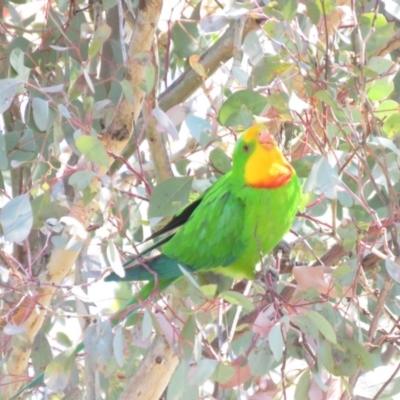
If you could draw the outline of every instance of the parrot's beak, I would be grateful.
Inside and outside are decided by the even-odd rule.
[[[258,139],[259,143],[263,146],[268,150],[270,150],[274,147],[278,145],[277,144],[273,136],[269,133],[265,131],[259,133],[259,137]]]

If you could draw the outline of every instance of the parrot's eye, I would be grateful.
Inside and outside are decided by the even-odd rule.
[[[245,152],[249,152],[250,148],[250,146],[248,145],[244,145],[243,148],[244,153]]]

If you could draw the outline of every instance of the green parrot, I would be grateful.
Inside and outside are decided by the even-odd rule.
[[[106,281],[150,281],[139,294],[142,300],[148,297],[157,282],[157,289],[162,290],[183,275],[181,266],[190,272],[210,270],[237,278],[254,279],[254,267],[260,260],[261,255],[269,253],[281,240],[291,227],[299,205],[301,189],[299,181],[294,169],[285,158],[273,137],[264,125],[254,125],[245,131],[237,142],[234,150],[232,170],[215,182],[205,193],[174,216],[172,220],[147,239],[153,239],[168,233],[167,237],[156,243],[134,258],[125,262],[126,272],[124,278],[112,273],[105,278]],[[161,254],[141,262],[137,259],[162,244]]]

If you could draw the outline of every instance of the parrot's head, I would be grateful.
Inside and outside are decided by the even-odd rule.
[[[246,130],[236,144],[233,156],[233,170],[244,174],[244,181],[247,186],[258,188],[276,188],[284,185],[289,182],[291,178],[295,173],[294,169],[286,159],[280,150],[274,138],[263,125],[254,125]]]

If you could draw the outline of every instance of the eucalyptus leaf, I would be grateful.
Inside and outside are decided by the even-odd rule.
[[[108,155],[105,149],[103,144],[96,138],[92,136],[80,135],[76,140],[76,145],[79,151],[91,161],[96,163],[101,166],[105,167],[109,167],[108,159]]]
[[[48,101],[44,100],[40,98],[34,98],[32,101],[32,106],[33,118],[35,123],[37,127],[40,131],[45,131],[47,127],[49,118],[49,108]]]
[[[55,392],[62,392],[66,387],[69,382],[71,375],[75,359],[75,348],[70,348],[57,356],[47,365],[44,376],[44,381],[47,387],[51,390]]]
[[[227,291],[220,293],[219,297],[223,299],[232,304],[234,304],[243,307],[244,310],[249,311],[253,311],[255,308],[254,303],[249,299],[242,294],[238,292],[230,291]]]
[[[14,99],[14,97],[18,92],[21,85],[20,81],[18,79],[9,78],[5,79],[0,79],[0,114],[5,112],[9,108],[11,104]]]
[[[33,215],[31,206],[28,195],[21,195],[12,199],[1,209],[0,218],[0,223],[2,226],[5,240],[7,241],[19,243],[23,242],[28,237],[33,225]]]
[[[245,106],[247,111],[253,115],[260,115],[267,103],[267,98],[258,93],[250,90],[241,90],[228,97],[221,107],[218,113],[218,120],[221,125],[228,126],[235,126],[242,125],[244,109],[241,107]],[[240,113],[242,109],[242,114]]]
[[[172,215],[179,211],[185,204],[186,206],[188,200],[193,178],[189,177],[178,177],[169,179],[162,182],[155,187],[151,196],[149,206],[149,218],[160,217]]]

